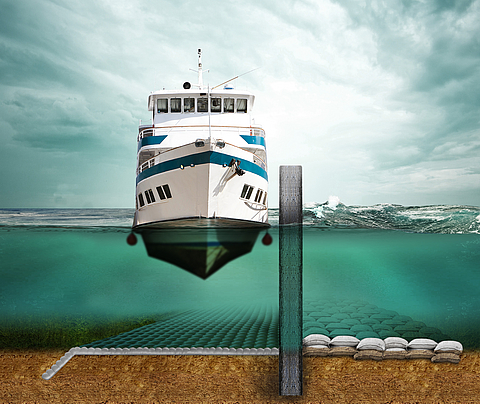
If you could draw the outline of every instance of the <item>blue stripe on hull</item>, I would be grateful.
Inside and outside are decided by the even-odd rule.
[[[163,135],[161,136],[151,136],[143,138],[138,142],[137,151],[138,151],[144,146],[152,145],[156,145],[162,143],[168,135]]]
[[[265,138],[264,138],[260,136],[244,135],[239,135],[249,144],[261,145],[265,147],[266,147]]]
[[[177,169],[182,165],[186,168],[192,164],[197,165],[210,163],[220,165],[228,165],[232,159],[241,160],[240,168],[244,170],[260,176],[268,181],[268,175],[266,170],[251,162],[244,160],[242,160],[237,157],[212,151],[208,151],[200,153],[193,154],[174,159],[164,162],[158,164],[145,170],[136,177],[136,184],[149,177],[157,174]]]

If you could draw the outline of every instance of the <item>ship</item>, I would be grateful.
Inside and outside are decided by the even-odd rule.
[[[198,48],[198,84],[184,82],[181,89],[153,91],[148,98],[148,110],[152,112],[152,123],[140,124],[137,137],[136,191],[133,231],[142,235],[149,255],[167,261],[205,278],[229,261],[250,251],[260,231],[268,227],[268,182],[266,140],[264,129],[254,121],[253,112],[255,97],[252,92],[235,89],[231,84],[238,76],[211,88],[203,83],[202,51]],[[184,233],[189,228],[196,232]]]
[[[136,207],[133,228],[160,227],[176,222],[213,226],[268,226],[268,182],[265,131],[260,125],[256,124],[252,113],[255,97],[250,91],[234,90],[230,80],[212,88],[203,84],[201,49],[198,53],[198,84],[183,83],[183,89],[173,91],[163,90],[152,92],[148,98],[148,110],[152,112],[152,123],[139,126],[137,140]]]

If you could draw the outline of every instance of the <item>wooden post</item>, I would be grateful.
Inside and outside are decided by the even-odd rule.
[[[280,344],[279,359],[279,395],[297,396],[302,395],[303,386],[302,365],[302,323],[303,319],[302,288],[303,255],[302,174],[302,166],[280,166],[279,187],[280,202],[279,207],[279,321],[279,340]]]

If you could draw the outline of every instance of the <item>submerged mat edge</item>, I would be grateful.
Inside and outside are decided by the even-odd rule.
[[[99,348],[73,347],[66,354],[41,376],[45,380],[50,380],[74,355],[249,355],[254,356],[265,355],[270,355],[279,356],[279,348],[223,348],[219,347],[215,348],[139,348]]]

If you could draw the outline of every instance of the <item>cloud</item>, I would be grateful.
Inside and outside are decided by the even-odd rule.
[[[480,1],[383,1],[271,0],[239,2],[195,1],[76,1],[44,0],[37,2],[0,0],[0,133],[5,146],[0,169],[12,176],[12,195],[0,199],[0,203],[23,204],[26,199],[22,183],[37,193],[37,202],[47,206],[57,200],[70,206],[75,203],[108,206],[132,206],[135,162],[135,139],[138,121],[151,118],[145,104],[149,91],[162,88],[180,88],[184,81],[195,81],[196,48],[204,49],[205,82],[213,86],[257,67],[261,68],[234,81],[235,86],[255,91],[257,120],[267,131],[271,185],[271,206],[276,206],[277,168],[280,164],[303,164],[306,180],[305,201],[321,201],[336,193],[346,204],[387,202],[410,204],[447,200],[447,183],[456,190],[457,201],[474,204],[480,195],[476,174],[478,170],[480,86],[480,25]],[[12,169],[17,160],[22,158],[25,169]],[[111,172],[116,174],[110,185],[103,181]]]

